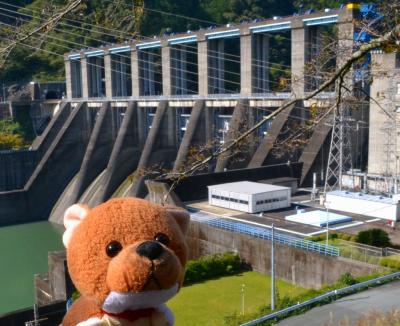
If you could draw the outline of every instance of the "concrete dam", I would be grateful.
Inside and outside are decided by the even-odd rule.
[[[323,83],[323,75],[306,73],[305,67],[322,48],[321,36],[327,30],[335,32],[337,45],[350,54],[354,40],[356,10],[345,7],[336,10],[244,23],[155,38],[149,41],[135,41],[65,54],[67,95],[44,131],[34,142],[29,151],[1,154],[0,161],[2,176],[0,183],[0,225],[29,222],[49,218],[59,222],[65,209],[73,203],[80,202],[95,205],[113,196],[147,196],[147,189],[144,182],[148,174],[164,169],[177,172],[190,163],[193,151],[198,152],[207,147],[212,149],[230,141],[290,99],[301,97],[315,89]],[[269,121],[251,135],[243,153],[232,152],[215,159],[203,172],[219,172],[237,169],[253,169],[290,160],[303,163],[299,182],[304,185],[309,184],[311,173],[325,168],[331,128],[328,116],[314,129],[306,145],[290,155],[276,155],[275,143],[283,138],[295,121],[303,126],[310,117],[310,107],[327,108],[335,101],[335,91],[329,90],[308,101],[298,101]],[[277,49],[282,52],[279,74],[273,64]],[[340,65],[345,53],[335,59],[334,65]],[[282,41],[276,43],[277,35]]]

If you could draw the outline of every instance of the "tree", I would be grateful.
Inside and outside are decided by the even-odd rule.
[[[18,122],[16,122],[11,119],[6,119],[4,120],[0,120],[0,150],[18,150],[22,148],[26,145],[26,134],[24,130]]]
[[[368,245],[379,247],[386,247],[391,245],[390,239],[387,232],[381,229],[373,228],[375,229],[371,229],[359,232],[356,239],[356,242]]]

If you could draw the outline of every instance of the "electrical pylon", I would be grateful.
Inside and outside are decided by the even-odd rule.
[[[351,140],[350,129],[349,107],[339,103],[339,107],[334,111],[334,115],[330,148],[325,182],[324,193],[325,194],[330,191],[337,190],[342,190],[342,180],[343,172],[352,170]]]

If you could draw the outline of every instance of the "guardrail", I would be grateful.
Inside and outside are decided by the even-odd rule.
[[[371,280],[359,283],[343,288],[334,290],[314,298],[290,307],[281,310],[267,315],[251,321],[242,324],[239,326],[247,326],[256,325],[262,322],[270,320],[279,317],[297,310],[320,302],[326,299],[339,295],[345,294],[350,292],[354,292],[357,290],[387,281],[390,281],[400,277],[400,271],[392,274],[384,276]]]
[[[272,240],[272,234],[271,230],[244,223],[238,222],[216,217],[212,217],[204,213],[191,213],[191,219],[217,228],[226,230],[237,233],[244,234],[270,241]],[[300,249],[313,252],[324,255],[336,257],[340,256],[340,249],[336,247],[310,241],[279,233],[275,231],[274,234],[274,241],[277,243],[286,245]]]

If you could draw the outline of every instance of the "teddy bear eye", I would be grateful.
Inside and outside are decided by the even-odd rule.
[[[162,233],[158,233],[154,238],[154,240],[163,244],[167,246],[169,245],[170,241],[169,237],[166,235]]]
[[[106,252],[109,257],[115,257],[122,249],[122,245],[117,241],[111,241],[106,247]]]

